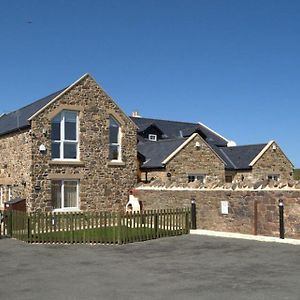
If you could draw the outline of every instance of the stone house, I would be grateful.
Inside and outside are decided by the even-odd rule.
[[[4,115],[0,118],[0,186],[1,206],[7,200],[17,197],[25,198],[28,211],[43,211],[94,210],[116,210],[124,207],[128,199],[129,190],[136,185],[137,163],[136,126],[127,116],[94,80],[90,75],[86,74],[71,85],[61,90],[11,113]]]
[[[279,180],[287,180],[292,179],[293,173],[293,165],[286,156],[275,141],[263,144],[247,145],[237,146],[234,142],[230,141],[206,126],[202,124],[143,118],[136,114],[130,118],[135,122],[138,127],[138,150],[140,162],[140,172],[139,181],[148,182],[158,179],[165,183],[180,183],[184,184],[189,182],[198,180],[202,182],[221,182],[256,181],[268,179]]]
[[[113,210],[124,209],[127,202],[130,189],[136,186],[138,181],[148,182],[158,178],[163,182],[169,184],[176,183],[184,185],[192,181],[220,183],[241,181],[245,180],[254,181],[265,179],[292,179],[293,165],[274,141],[264,144],[238,146],[201,123],[192,123],[142,118],[136,114],[129,118],[93,79],[90,75],[86,74],[71,85],[42,99],[36,101],[14,112],[0,116],[0,209],[4,202],[17,197],[26,199],[28,211]]]

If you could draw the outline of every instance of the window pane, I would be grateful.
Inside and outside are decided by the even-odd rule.
[[[61,118],[61,114],[59,114],[54,118],[52,119],[51,128],[51,139],[54,140],[60,140],[60,126]]]
[[[52,181],[51,184],[52,203],[54,209],[59,208],[61,208],[61,181]]]
[[[203,175],[197,175],[197,180],[201,182],[202,183],[204,183],[204,180],[205,176]]]
[[[112,160],[118,160],[119,158],[119,145],[109,145],[109,159]]]
[[[189,175],[188,178],[188,182],[191,182],[195,181],[195,176],[191,175]]]
[[[67,159],[76,159],[77,157],[77,143],[64,143],[64,158]]]
[[[64,207],[77,207],[77,182],[75,181],[64,181]]]
[[[110,119],[110,127],[119,127],[119,123],[112,117],[110,117],[109,121]]]
[[[51,155],[52,159],[60,158],[60,143],[52,143],[51,150]]]
[[[76,140],[77,122],[76,124],[77,118],[77,113],[75,112],[65,112],[65,140]]]
[[[118,143],[119,141],[118,134],[119,136],[119,128],[117,127],[110,127],[109,134],[109,143]]]

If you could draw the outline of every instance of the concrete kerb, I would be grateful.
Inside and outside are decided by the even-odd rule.
[[[190,234],[199,235],[211,236],[218,237],[230,238],[243,239],[259,241],[264,242],[274,242],[279,243],[296,245],[300,245],[300,240],[286,238],[288,239],[280,239],[279,237],[259,236],[244,234],[228,232],[211,231],[209,230],[195,229],[197,230],[190,230]]]

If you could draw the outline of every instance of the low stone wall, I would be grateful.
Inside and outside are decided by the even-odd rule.
[[[142,201],[143,209],[164,209],[178,207],[190,207],[191,203],[191,199],[195,199],[197,210],[197,228],[210,230],[242,233],[247,234],[254,234],[270,236],[279,236],[279,212],[278,203],[280,198],[284,201],[285,237],[300,239],[300,189],[291,188],[281,189],[272,189],[268,188],[264,189],[241,189],[237,190],[217,188],[211,189],[175,188],[141,186],[137,188],[137,194],[140,201]],[[221,201],[228,201],[228,214],[221,213]]]

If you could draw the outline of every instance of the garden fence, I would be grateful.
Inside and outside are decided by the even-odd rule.
[[[166,210],[153,210],[136,213],[104,212],[70,212],[38,213],[29,213],[18,211],[5,211],[2,226],[2,235],[4,235],[31,243],[90,243],[113,244],[122,244],[139,241],[143,241],[163,237],[179,235],[188,233],[190,228],[190,209],[170,209]]]

